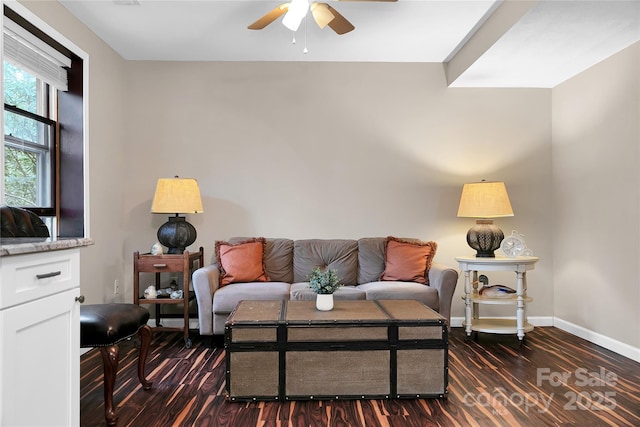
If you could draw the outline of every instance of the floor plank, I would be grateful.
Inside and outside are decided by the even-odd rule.
[[[228,402],[225,398],[225,371],[224,348],[210,348],[195,334],[192,349],[185,349],[181,334],[168,332],[155,334],[147,364],[148,379],[154,382],[151,390],[143,391],[137,379],[137,350],[132,342],[121,343],[121,358],[114,396],[120,426],[207,426],[276,427],[343,426],[347,427],[510,426],[640,426],[640,364],[554,327],[543,327],[528,334],[522,348],[515,337],[481,334],[476,339],[465,343],[463,330],[455,327],[450,334],[448,399],[358,400],[278,402]],[[104,426],[104,413],[101,357],[96,349],[81,356],[81,426]]]

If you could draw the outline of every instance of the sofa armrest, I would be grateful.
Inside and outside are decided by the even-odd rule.
[[[448,325],[450,327],[451,306],[454,292],[458,281],[458,274],[457,270],[435,262],[433,262],[429,272],[429,285],[437,289],[439,297],[439,313],[447,319]]]
[[[213,335],[213,316],[212,305],[213,295],[219,286],[219,270],[217,264],[213,264],[197,269],[192,276],[192,283],[197,302],[198,310],[199,331],[201,335]]]

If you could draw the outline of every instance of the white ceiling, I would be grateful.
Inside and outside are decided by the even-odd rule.
[[[265,0],[59,0],[63,5],[124,58],[132,60],[201,61],[297,61],[372,62],[454,62],[460,70],[451,77],[452,86],[513,87],[552,87],[639,40],[640,36],[640,0],[541,0],[537,1],[465,0],[400,0],[393,2],[332,1],[331,5],[356,27],[355,31],[339,36],[327,27],[321,31],[309,16],[307,31],[303,22],[295,36],[277,20],[261,31],[248,30],[247,26],[282,2]],[[522,11],[509,15],[503,13],[512,2]],[[304,55],[305,38],[309,53]]]

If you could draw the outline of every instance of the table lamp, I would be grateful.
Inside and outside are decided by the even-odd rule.
[[[504,182],[488,182],[484,180],[479,182],[464,184],[462,191],[457,217],[477,218],[476,224],[467,231],[467,242],[470,247],[476,250],[476,257],[495,257],[494,251],[499,248],[504,236],[503,231],[493,224],[492,218],[514,216],[513,212]]]
[[[165,213],[176,214],[172,217],[158,229],[157,236],[159,242],[168,248],[168,254],[180,254],[196,240],[197,233],[194,227],[186,221],[185,217],[178,214],[197,213],[204,213],[197,180],[192,178],[180,178],[176,176],[172,178],[162,178],[158,179],[151,210],[152,213]]]

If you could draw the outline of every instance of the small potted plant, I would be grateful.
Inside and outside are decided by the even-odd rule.
[[[333,309],[333,293],[342,285],[337,274],[336,270],[331,270],[327,268],[323,269],[318,267],[312,271],[309,277],[309,287],[317,294],[316,303],[316,309],[324,311],[328,311]]]

